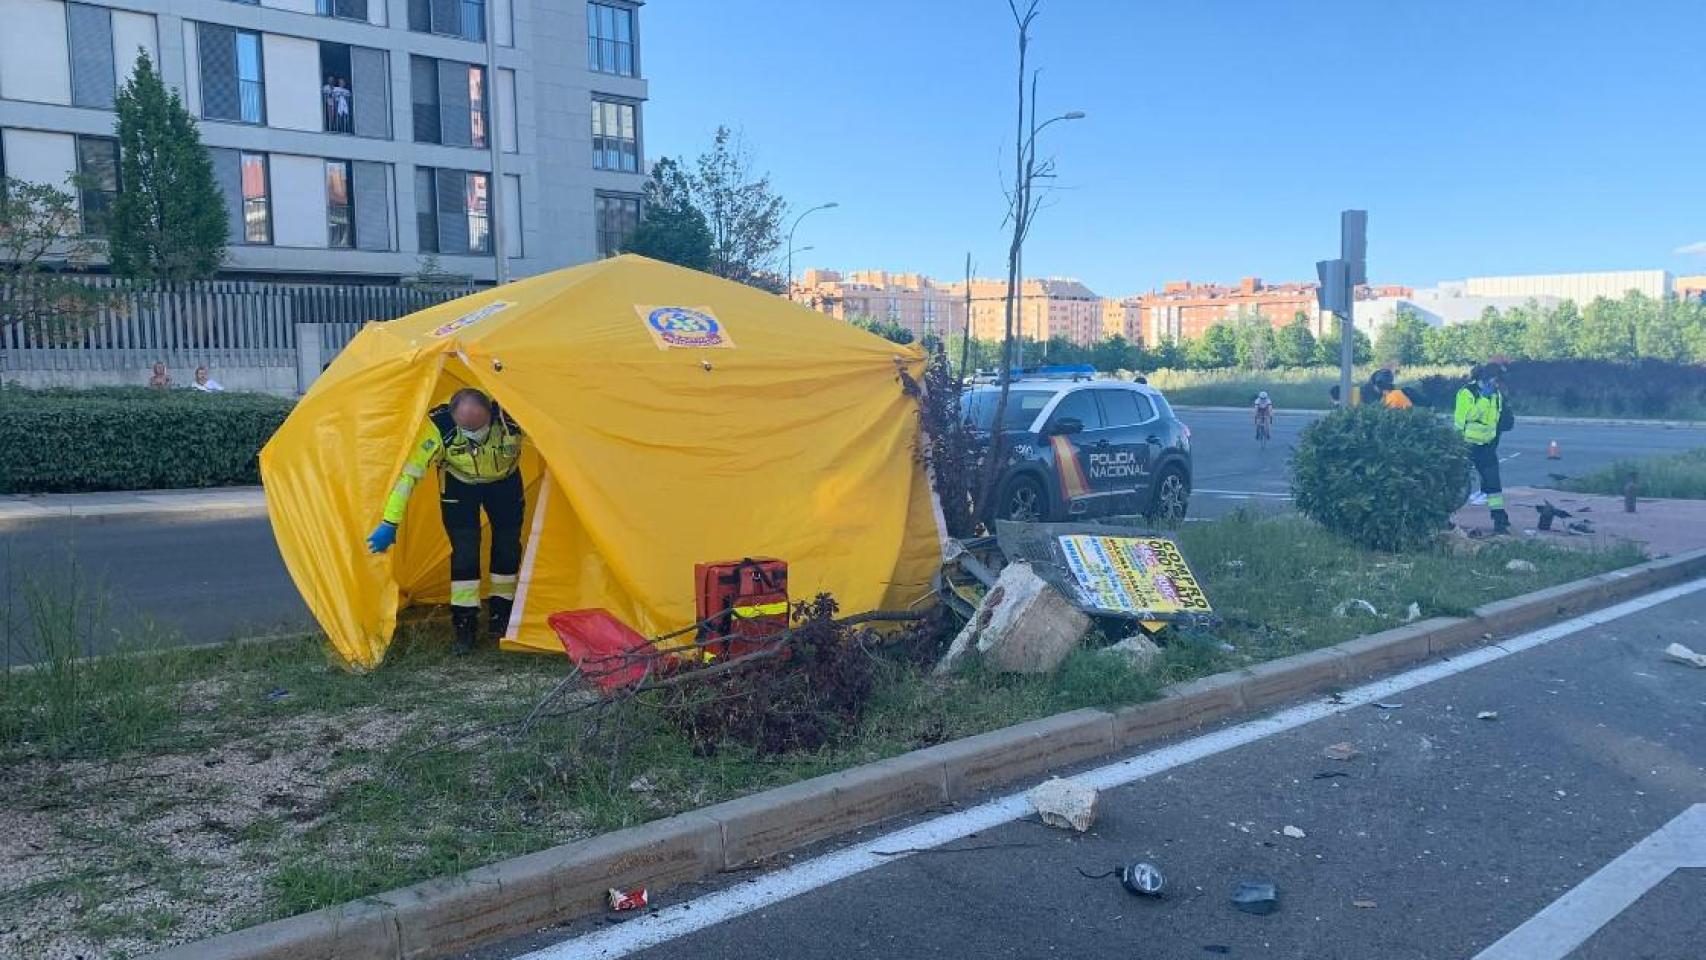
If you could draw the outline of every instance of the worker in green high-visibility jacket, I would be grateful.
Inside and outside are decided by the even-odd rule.
[[[451,604],[455,654],[469,653],[477,646],[481,588],[481,511],[491,525],[490,596],[486,601],[489,633],[494,642],[506,632],[514,600],[521,555],[521,534],[525,509],[524,488],[519,467],[524,433],[483,391],[467,388],[457,391],[446,404],[431,409],[415,441],[411,453],[384,506],[383,520],[367,540],[371,552],[384,553],[393,545],[415,486],[435,465],[441,472],[441,517],[451,545]]]
[[[1511,426],[1513,419],[1500,384],[1503,368],[1494,362],[1473,367],[1469,381],[1456,393],[1454,423],[1468,446],[1471,461],[1480,478],[1480,485],[1493,521],[1495,534],[1506,534],[1511,530],[1500,477],[1497,445],[1500,435]]]

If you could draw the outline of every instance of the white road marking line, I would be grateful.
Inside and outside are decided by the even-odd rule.
[[[1192,489],[1193,493],[1203,494],[1222,497],[1251,498],[1266,498],[1284,500],[1292,500],[1291,494],[1266,491],[1233,490],[1204,488],[1199,488]]]
[[[1706,804],[1696,804],[1587,878],[1510,933],[1475,956],[1475,960],[1563,960],[1590,937],[1678,869],[1706,867]]]
[[[622,957],[798,896],[905,857],[876,855],[876,851],[933,848],[1029,815],[1032,809],[1020,791],[878,837],[686,902],[663,907],[658,912],[528,953],[517,960],[569,960]],[[1377,701],[1388,701],[1413,688],[1445,678],[1705,589],[1706,578],[1669,588],[1492,645],[1479,648],[1347,691],[1337,703],[1311,702],[1074,775],[1075,779],[1105,791]]]

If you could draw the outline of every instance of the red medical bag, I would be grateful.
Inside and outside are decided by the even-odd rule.
[[[788,628],[789,608],[786,561],[761,557],[694,565],[698,620],[702,623],[701,638],[722,639],[723,643],[710,645],[707,649],[719,656],[736,656],[762,645],[761,639]]]

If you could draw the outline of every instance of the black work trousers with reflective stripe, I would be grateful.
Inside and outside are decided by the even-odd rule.
[[[519,468],[504,479],[482,484],[468,484],[447,473],[443,474],[443,489],[441,497],[441,515],[451,546],[451,581],[478,581],[481,577],[481,510],[491,524],[491,554],[489,572],[494,575],[512,576],[518,573],[520,564],[522,528],[525,508],[522,477]]]

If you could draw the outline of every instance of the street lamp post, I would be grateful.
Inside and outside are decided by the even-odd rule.
[[[794,234],[802,220],[810,214],[817,211],[838,207],[838,202],[831,201],[808,209],[801,213],[795,220],[788,234],[787,245],[788,249],[786,267],[787,274],[786,278],[788,299],[792,300],[793,273],[792,268],[793,242]]]

